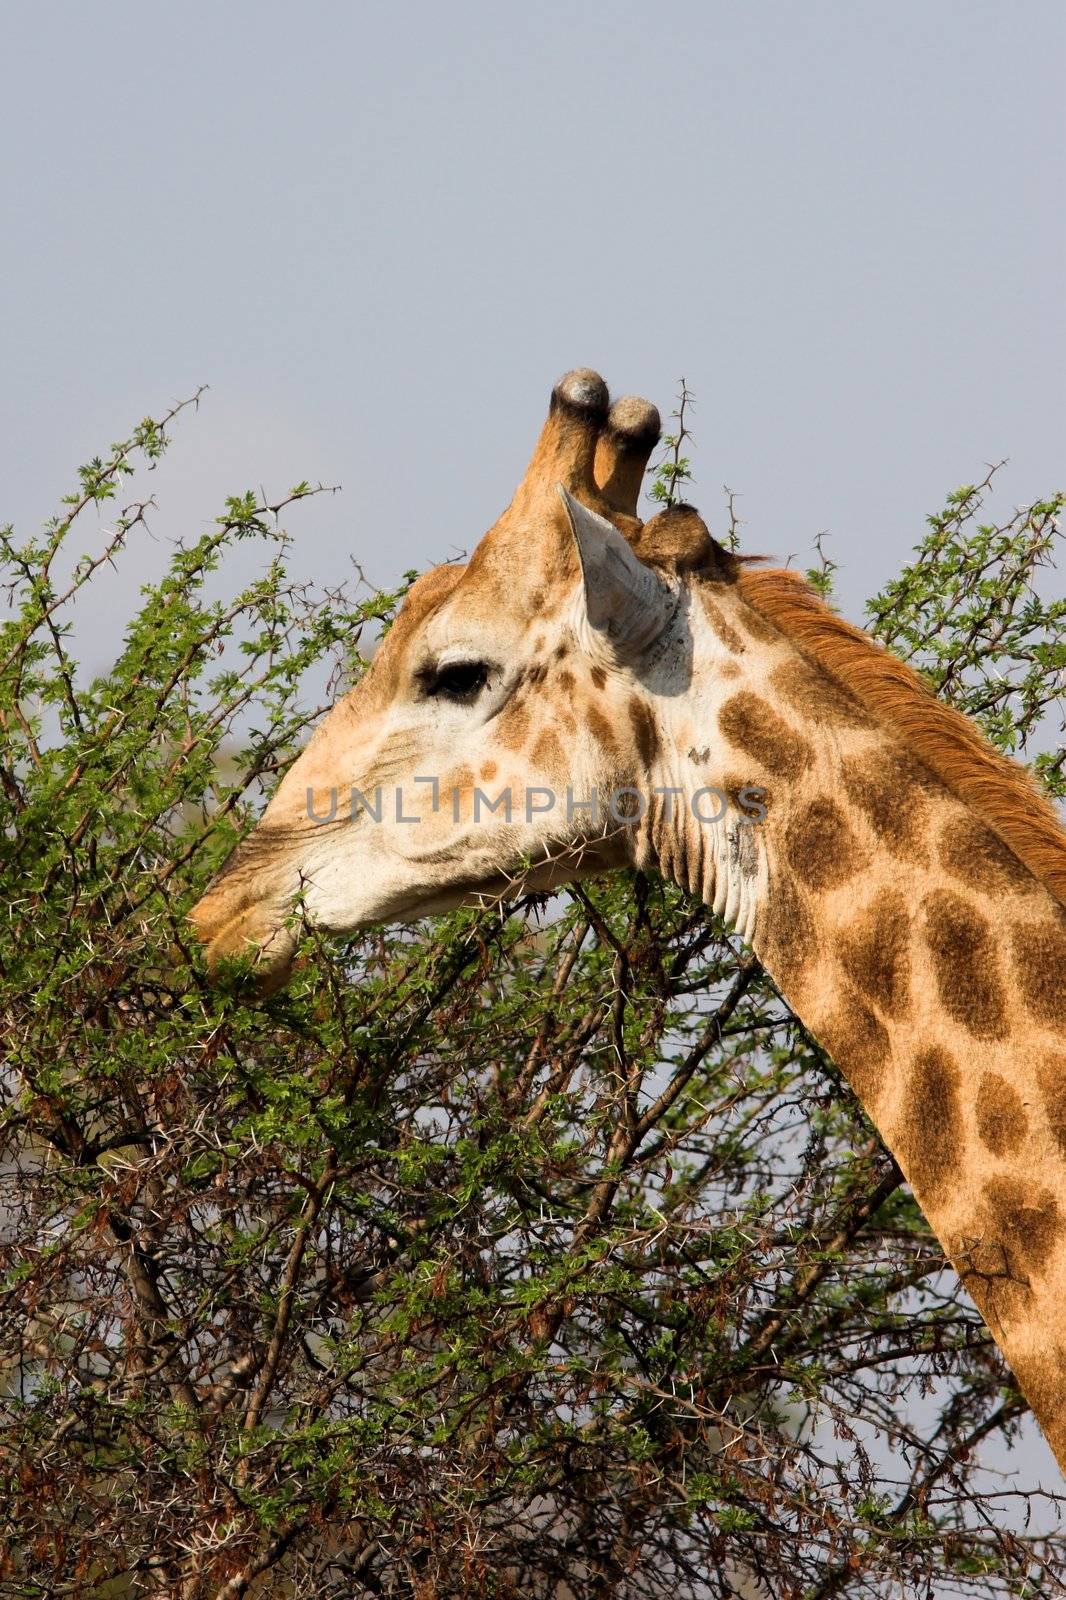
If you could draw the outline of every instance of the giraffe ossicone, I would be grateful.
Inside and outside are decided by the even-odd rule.
[[[326,716],[249,835],[191,915],[211,962],[246,952],[258,959],[265,988],[285,981],[295,946],[292,905],[323,930],[339,933],[566,883],[628,864],[660,872],[706,902],[751,944],[790,1004],[843,1070],[915,1189],[918,1200],[1012,1367],[1062,1464],[1066,1458],[1066,1123],[1066,832],[1023,771],[992,750],[970,722],[933,699],[915,674],[827,609],[796,575],[749,562],[720,547],[691,507],[674,506],[642,523],[637,510],[641,481],[660,426],[654,406],[630,396],[613,403],[599,375],[581,368],[556,384],[542,433],[511,503],[462,566],[438,567],[415,582],[364,679]],[[329,795],[352,793],[362,802],[330,810]]]

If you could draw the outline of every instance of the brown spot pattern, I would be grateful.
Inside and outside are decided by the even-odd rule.
[[[594,685],[597,689],[602,690],[606,684],[606,671],[601,667],[597,665],[590,668],[591,679]]]
[[[990,927],[983,917],[961,897],[949,891],[941,890],[928,895],[923,903],[926,919],[926,939],[931,952],[941,1002],[950,1015],[965,1026],[976,1038],[999,1039],[1007,1033],[1006,1008],[997,954]]]
[[[755,640],[762,643],[775,643],[780,641],[781,635],[771,622],[767,619],[751,604],[745,603],[737,607],[738,616],[746,632]]]
[[[883,1070],[889,1061],[891,1053],[889,1035],[875,1014],[859,993],[844,983],[836,1010],[815,1027],[815,1033],[838,1066],[844,1071],[863,1103],[869,1107],[875,1104],[881,1085]]]
[[[805,898],[788,874],[775,875],[771,884],[769,898],[769,925],[764,941],[756,939],[757,952],[788,999],[796,1001],[798,988],[812,955],[815,935],[814,922]]]
[[[995,1227],[1013,1266],[1020,1266],[1024,1272],[1039,1272],[1044,1268],[1063,1230],[1063,1223],[1058,1202],[1051,1191],[1037,1184],[1014,1177],[995,1177],[985,1185],[984,1193]]]
[[[466,814],[466,800],[471,799],[475,783],[473,772],[468,766],[462,766],[444,777],[441,782],[441,805],[458,819]]]
[[[978,1131],[987,1148],[995,1155],[1002,1156],[1015,1153],[1029,1129],[1023,1103],[1019,1094],[1001,1075],[987,1071],[981,1078],[975,1106]]]
[[[700,598],[709,623],[713,631],[730,652],[734,654],[743,654],[747,647],[740,635],[727,619],[721,609],[712,598],[700,591]]]
[[[891,853],[915,862],[925,862],[927,858],[924,836],[931,780],[918,765],[902,755],[885,748],[865,755],[843,766],[842,778],[846,795],[863,814],[880,840]]]
[[[1056,1027],[1066,1025],[1066,916],[1060,914],[1055,921],[1049,919],[1039,924],[1015,926],[1012,935],[1016,980],[1033,1015],[1041,1021]]]
[[[650,767],[658,754],[660,746],[659,736],[654,717],[649,707],[636,695],[630,697],[628,704],[628,712],[640,760],[645,769]]]
[[[960,1091],[961,1076],[956,1060],[941,1048],[934,1046],[915,1056],[904,1086],[901,1112],[896,1122],[894,1144],[896,1153],[920,1199],[934,1202],[952,1183],[960,1161],[963,1145]]]
[[[491,781],[496,775],[498,769],[495,761],[486,761],[480,768],[479,774],[481,781]]]
[[[873,719],[863,706],[825,672],[819,670],[797,654],[790,660],[775,668],[770,677],[770,685],[787,703],[802,713],[805,719],[820,725],[838,724],[858,728],[874,727]]]
[[[1066,1158],[1066,1055],[1052,1054],[1039,1063],[1037,1069],[1037,1080],[1050,1133],[1062,1154]]]
[[[722,778],[720,786],[726,793],[732,806],[743,815],[758,817],[757,807],[762,807],[768,814],[771,806],[772,796],[770,789],[753,778],[729,772]]]
[[[1010,1363],[1019,1387],[1032,1407],[1051,1448],[1059,1460],[1066,1456],[1066,1344],[1048,1335],[1043,1351],[1023,1356],[1013,1352]]]
[[[960,818],[949,818],[941,827],[939,839],[939,858],[945,870],[958,880],[989,892],[1023,892],[1034,887],[1033,877],[1013,853],[988,827],[976,818],[967,816]]]
[[[878,1005],[883,1012],[897,1018],[907,1015],[910,1003],[910,963],[909,958],[910,924],[906,903],[900,894],[889,893],[871,905],[849,924],[838,937],[838,954],[845,971],[863,994]]]
[[[845,881],[866,864],[867,854],[852,831],[841,808],[829,796],[818,796],[790,817],[785,833],[785,850],[792,868],[807,886],[819,891],[834,887]]]
[[[574,677],[572,673],[569,669],[560,669],[558,676],[558,682],[560,689],[566,693],[570,693],[574,690],[575,682]]]
[[[535,765],[557,772],[561,770],[564,764],[564,755],[562,746],[554,731],[550,729],[541,729],[530,751],[531,762]]]
[[[936,698],[913,670],[888,651],[877,648],[865,634],[828,610],[795,573],[741,564],[734,579],[740,596],[774,621],[787,639],[801,641],[803,650],[832,669],[834,674],[873,711],[890,739],[923,765],[941,789],[962,795],[973,811],[989,823],[1041,880],[1066,906],[1066,862],[1063,857],[1061,822],[1029,777],[1015,762],[993,750],[973,720]]]
[[[618,747],[613,730],[607,719],[596,706],[592,705],[586,709],[585,716],[586,725],[593,737],[611,756],[616,757],[618,753]]]
[[[977,1220],[980,1233],[962,1236],[953,1254],[961,1280],[969,1292],[982,1316],[993,1332],[1001,1331],[1003,1324],[1026,1312],[1032,1301],[1032,1293],[1028,1279],[1017,1262],[1013,1262],[1003,1241],[999,1238],[993,1216],[986,1209]]]
[[[750,691],[740,691],[725,702],[719,713],[719,723],[721,730],[730,743],[749,754],[768,770],[779,775],[793,777],[803,772],[812,762],[813,754],[807,741],[789,727],[765,701]]]
[[[520,700],[515,700],[501,713],[497,726],[497,732],[500,742],[506,748],[513,751],[521,750],[526,744],[530,730],[530,720],[528,711]]]

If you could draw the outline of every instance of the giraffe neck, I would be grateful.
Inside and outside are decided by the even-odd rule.
[[[689,808],[654,809],[642,836],[639,864],[655,866],[726,915],[750,942],[792,1008],[840,1067],[912,1186],[926,1217],[997,1341],[1064,1468],[1066,1464],[1066,1031],[1066,916],[1061,905],[975,811],[906,751],[903,742],[727,584],[696,591],[693,607],[694,667],[690,693],[668,710],[662,787],[695,778],[735,795],[743,788],[763,790],[765,820],[744,824],[734,810],[718,828],[696,824]]]

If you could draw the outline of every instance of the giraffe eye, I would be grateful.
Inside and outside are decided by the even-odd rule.
[[[427,696],[447,699],[456,703],[465,704],[472,702],[488,682],[490,665],[481,661],[458,661],[436,668],[428,669],[423,676],[424,691]]]

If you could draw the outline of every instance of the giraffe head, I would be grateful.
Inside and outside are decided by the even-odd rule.
[[[692,668],[685,581],[687,569],[729,561],[691,511],[675,510],[640,524],[636,503],[650,451],[659,437],[659,415],[650,403],[629,396],[611,404],[599,375],[578,369],[559,381],[532,459],[508,509],[480,542],[467,566],[438,566],[415,582],[363,681],[328,714],[280,787],[255,831],[236,851],[191,916],[210,958],[253,952],[268,987],[285,980],[294,946],[293,903],[324,931],[343,932],[378,922],[403,920],[527,889],[547,889],[635,858],[635,818],[654,779],[657,737],[653,700],[684,693]]]

